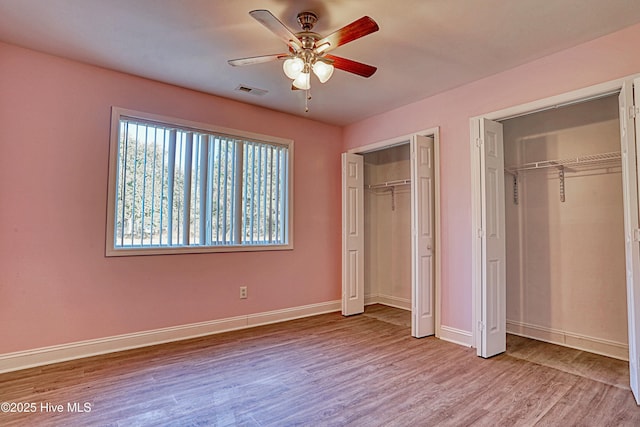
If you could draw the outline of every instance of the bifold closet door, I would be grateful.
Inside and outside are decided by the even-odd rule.
[[[342,314],[346,316],[364,312],[364,186],[364,177],[363,156],[349,153],[342,153],[342,199],[343,211],[342,226]]]
[[[435,334],[434,295],[434,266],[435,223],[434,216],[434,175],[435,171],[434,158],[434,138],[416,135],[412,142],[411,170],[412,194],[412,317],[412,336],[419,338]]]
[[[502,124],[486,119],[482,119],[477,139],[480,151],[481,165],[480,174],[482,213],[482,224],[479,232],[482,243],[482,267],[480,321],[479,328],[481,336],[478,354],[483,357],[490,357],[506,351],[506,248],[505,231],[504,156]]]
[[[638,106],[640,106],[640,78],[633,81],[625,81],[619,96],[623,187],[626,274],[627,290],[627,301],[630,386],[637,403],[640,404],[640,381],[638,344],[640,344],[640,282],[640,228],[638,211],[639,207],[638,168],[638,144],[640,140],[640,128],[638,124]]]

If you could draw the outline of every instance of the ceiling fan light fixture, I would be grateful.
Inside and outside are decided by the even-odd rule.
[[[292,57],[284,61],[283,66],[283,70],[286,76],[294,80],[299,77],[300,73],[304,70],[304,62],[301,58],[297,57]]]
[[[364,77],[369,77],[375,73],[376,67],[348,59],[326,54],[337,48],[379,30],[377,23],[370,17],[364,16],[324,37],[312,31],[314,26],[318,20],[318,16],[314,13],[309,11],[303,11],[296,16],[303,31],[297,33],[293,32],[268,10],[264,9],[256,9],[249,12],[251,16],[288,45],[288,52],[276,54],[234,59],[227,62],[232,66],[258,64],[271,61],[284,60],[282,67],[285,75],[293,81],[293,89],[300,89],[306,91],[305,98],[305,111],[308,111],[308,102],[311,98],[310,93],[310,73],[315,74],[321,83],[327,82],[331,77],[335,68]]]
[[[321,83],[324,83],[330,79],[333,73],[334,69],[333,65],[320,60],[318,60],[313,64],[312,68],[315,75],[317,76]]]
[[[306,72],[302,71],[304,72],[299,73],[298,77],[293,81],[293,86],[294,86],[299,89],[305,90],[309,90],[310,88],[310,75],[308,71]]]

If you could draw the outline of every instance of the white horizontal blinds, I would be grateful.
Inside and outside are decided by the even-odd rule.
[[[268,244],[281,244],[286,243],[286,234],[285,230],[287,193],[286,188],[286,167],[287,147],[251,141],[244,141],[243,194],[242,206],[243,214],[243,222],[242,243],[255,245]]]
[[[116,184],[114,248],[287,244],[288,175],[288,146],[239,139],[232,136],[201,132],[194,129],[178,129],[173,126],[121,116]]]
[[[145,125],[121,120],[118,153],[118,171],[116,181],[116,206],[114,243],[116,247],[129,247],[167,244],[166,232],[163,236],[163,227],[167,222],[168,201],[163,196],[167,190],[168,184],[167,161],[168,155],[169,131],[165,128]]]

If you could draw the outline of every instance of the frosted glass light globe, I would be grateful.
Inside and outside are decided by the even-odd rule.
[[[298,57],[293,57],[295,58],[290,58],[284,61],[283,66],[283,70],[287,77],[291,79],[295,80],[304,69],[304,63],[302,59]]]
[[[306,90],[310,89],[310,75],[309,73],[301,72],[298,76],[293,82],[293,86],[294,86],[299,89]]]
[[[313,73],[317,76],[321,83],[326,83],[332,75],[334,70],[334,66],[332,64],[328,64],[322,61],[318,60],[313,65]]]

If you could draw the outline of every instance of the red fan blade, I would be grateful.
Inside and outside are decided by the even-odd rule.
[[[323,57],[332,60],[335,68],[365,77],[370,77],[377,71],[376,67],[348,59],[331,55],[326,55]]]
[[[300,41],[289,29],[268,10],[254,10],[249,12],[250,15],[282,40],[294,50],[297,51],[302,48]]]
[[[380,29],[377,24],[372,18],[365,16],[357,20],[336,31],[328,36],[316,42],[317,52],[321,53],[330,51],[340,46],[377,31]]]
[[[243,58],[228,60],[228,63],[233,66],[238,66],[251,65],[255,64],[268,62],[286,58],[290,56],[289,54],[282,53],[284,54],[265,55],[261,56]]]

